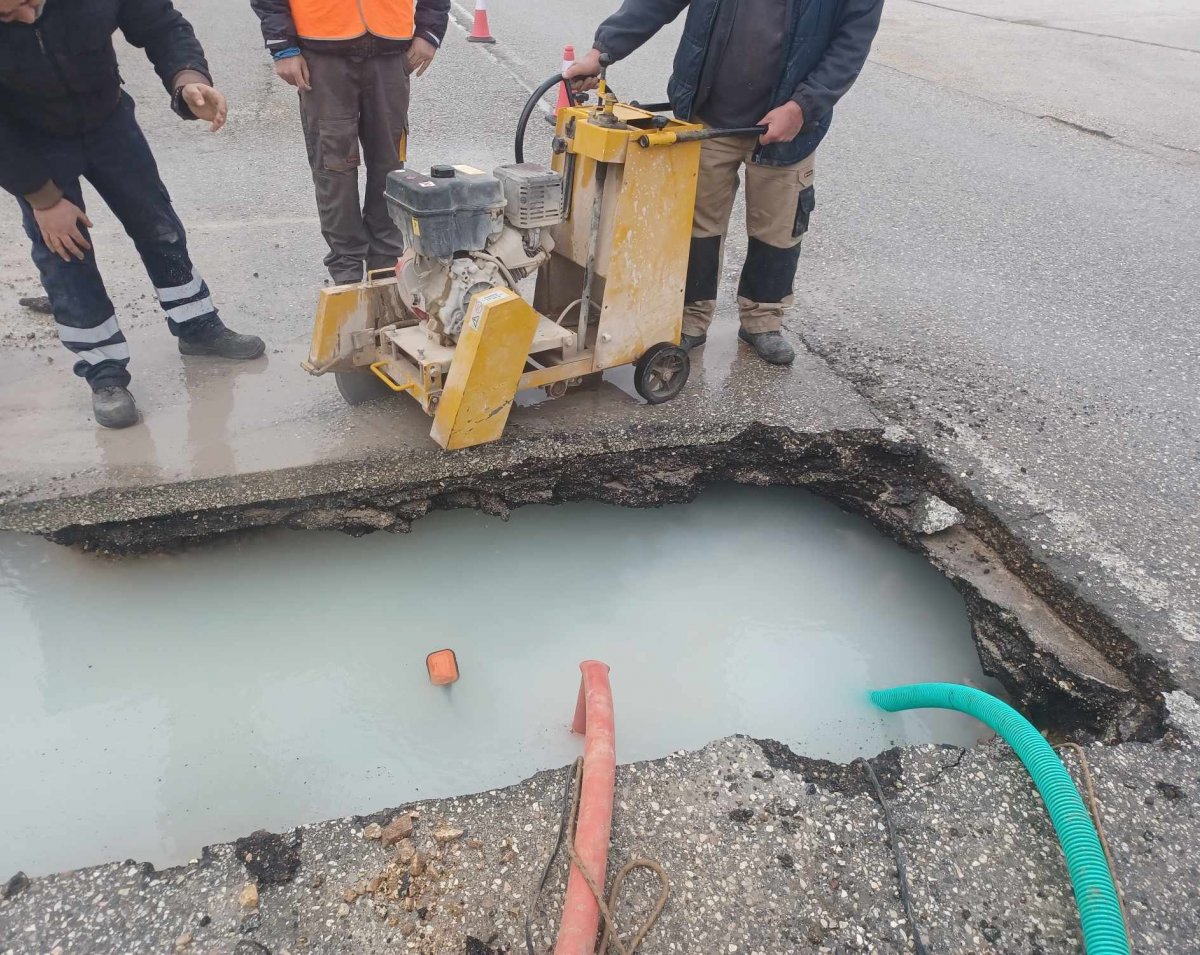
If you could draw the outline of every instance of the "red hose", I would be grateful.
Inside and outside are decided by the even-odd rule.
[[[573,726],[573,732],[585,735],[584,757],[575,842],[575,852],[597,889],[604,890],[614,799],[616,761],[614,712],[607,665],[598,661],[584,661],[580,666],[582,677]],[[600,917],[599,905],[589,885],[576,866],[571,865],[562,916],[554,954],[559,955],[592,955],[595,949]]]

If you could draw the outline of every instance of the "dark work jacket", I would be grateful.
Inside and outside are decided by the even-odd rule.
[[[788,0],[786,19],[790,29],[785,39],[783,59],[770,108],[775,108],[793,99],[804,110],[805,126],[791,143],[777,143],[757,148],[754,161],[767,165],[792,165],[812,154],[829,128],[834,104],[850,88],[865,62],[880,21],[883,0]],[[593,45],[613,63],[626,57],[687,8],[686,22],[675,58],[668,94],[674,113],[683,120],[694,120],[698,105],[697,94],[705,74],[706,57],[711,49],[724,49],[726,36],[716,36],[719,8],[738,0],[624,0],[623,6],[600,26]]]
[[[410,41],[388,40],[369,35],[348,40],[318,41],[310,40],[298,41],[289,0],[250,0],[250,6],[259,18],[266,47],[273,53],[292,47],[301,47],[322,52],[359,56],[382,55],[404,51],[409,47]],[[451,0],[414,0],[414,36],[426,39],[436,47],[441,47],[448,25]],[[342,0],[352,3],[358,0]]]
[[[40,136],[67,138],[80,136],[99,128],[111,115],[120,101],[122,83],[112,37],[118,28],[131,44],[144,49],[169,93],[174,93],[175,79],[189,70],[212,82],[203,51],[190,24],[169,0],[47,0],[41,18],[34,24],[0,23],[0,187],[20,197],[33,194],[46,184],[49,176],[34,141]],[[188,119],[194,118],[184,104],[179,113]]]

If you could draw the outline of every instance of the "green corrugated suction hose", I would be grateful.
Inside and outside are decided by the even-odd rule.
[[[1011,746],[1030,774],[1048,810],[1066,860],[1080,916],[1087,955],[1129,955],[1130,949],[1117,891],[1093,823],[1072,779],[1056,753],[1029,721],[1007,704],[981,690],[956,684],[930,683],[902,686],[870,693],[872,702],[890,712],[919,708],[951,709],[971,715],[990,726]]]

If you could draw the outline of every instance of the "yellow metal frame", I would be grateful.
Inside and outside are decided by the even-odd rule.
[[[402,384],[395,383],[386,373],[383,368],[388,362],[380,361],[369,365],[369,370],[386,385],[392,391],[398,393],[408,392],[417,390],[416,384],[411,382]]]
[[[556,132],[566,148],[552,157],[552,168],[571,179],[567,186],[572,203],[563,222],[549,230],[555,246],[550,262],[539,271],[534,305],[550,320],[568,314],[579,298],[590,251],[595,274],[586,338],[577,334],[573,345],[530,354],[540,315],[515,292],[503,288],[476,293],[450,359],[422,359],[424,348],[410,354],[411,326],[380,326],[371,290],[395,284],[395,278],[321,290],[308,361],[303,366],[311,373],[359,371],[376,375],[392,392],[409,392],[434,419],[431,436],[449,450],[499,439],[517,391],[569,381],[635,361],[655,344],[680,341],[684,287],[699,163],[700,142],[676,142],[677,134],[702,127],[657,116],[606,97],[600,107],[563,107],[556,116]],[[597,241],[592,241],[593,209],[599,204]],[[445,355],[444,344],[432,349]],[[649,148],[637,143],[646,136]]]
[[[672,143],[668,148],[644,148],[636,143],[657,122],[655,114],[624,104],[616,104],[611,115],[621,126],[596,125],[597,109],[585,107],[561,108],[556,119],[556,132],[567,144],[566,153],[553,156],[552,167],[565,175],[573,173],[571,216],[551,231],[555,241],[555,257],[584,267],[591,237],[589,211],[598,191],[598,162],[610,162],[605,178],[600,237],[594,265],[604,291],[596,301],[600,313],[593,346],[596,371],[634,362],[654,344],[680,341],[683,300],[701,148],[699,142]],[[660,130],[673,136],[702,126],[670,119]],[[539,303],[553,308],[559,304],[552,294]],[[619,164],[606,158],[621,153]]]
[[[398,355],[372,363],[368,370],[375,375],[394,393],[409,393],[422,407],[425,412],[431,415],[435,413],[443,388],[440,370],[416,364],[408,356]]]

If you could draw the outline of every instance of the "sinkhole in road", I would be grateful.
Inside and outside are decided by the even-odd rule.
[[[830,503],[795,489],[710,489],[692,504],[635,510],[596,504],[525,507],[506,522],[467,510],[431,514],[404,537],[381,534],[357,540],[340,535],[280,531],[177,555],[107,561],[14,535],[0,538],[0,767],[0,877],[19,868],[34,874],[129,858],[165,866],[199,856],[201,847],[250,833],[512,784],[540,770],[568,764],[583,748],[570,731],[582,659],[597,658],[611,665],[620,762],[656,758],[736,733],[780,740],[804,755],[844,760],[912,742],[972,743],[984,731],[959,714],[927,712],[888,716],[871,709],[867,690],[909,681],[949,679],[995,689],[979,669],[964,604],[952,586],[922,559]],[[430,685],[424,658],[444,646],[455,649],[462,678],[449,688]]]

